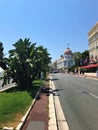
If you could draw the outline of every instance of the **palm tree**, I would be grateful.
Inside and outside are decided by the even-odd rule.
[[[48,69],[48,65],[50,61],[50,58],[46,48],[44,50],[43,46],[35,47],[36,43],[33,43],[33,44],[28,40],[30,39],[25,38],[23,41],[22,39],[18,40],[15,44],[12,45],[16,48],[9,51],[8,67],[6,71],[4,72],[3,79],[4,82],[3,85],[10,81],[10,79],[13,79],[13,83],[14,82],[22,89],[27,89],[31,87],[32,87],[32,82],[35,78],[39,78],[42,71],[43,72],[45,76]]]
[[[23,89],[24,89],[28,88],[32,86],[32,80],[34,79],[33,75],[34,61],[35,47],[36,43],[32,44],[31,43],[29,40],[29,38],[28,40],[27,38],[23,40],[21,39],[14,44],[12,45],[16,48],[14,49],[9,51],[9,59],[10,63],[9,61],[10,73],[11,71],[10,75],[12,78],[14,83],[15,82],[16,82],[20,88],[21,87]]]

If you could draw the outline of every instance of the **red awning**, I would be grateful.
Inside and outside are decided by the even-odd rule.
[[[83,68],[91,68],[98,67],[98,64],[91,64],[89,65],[80,67]]]

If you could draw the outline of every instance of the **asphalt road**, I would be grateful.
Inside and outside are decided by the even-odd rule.
[[[67,120],[68,124],[70,130],[98,130],[98,80],[89,79],[71,75],[65,74],[55,73],[57,74],[52,74],[52,76],[56,89],[58,89],[57,93],[59,97],[64,114]]]
[[[0,91],[4,90],[10,87],[15,86],[15,84],[11,83],[6,85],[2,87],[2,80],[0,80]]]

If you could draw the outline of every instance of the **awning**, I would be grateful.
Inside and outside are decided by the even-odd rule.
[[[91,64],[89,65],[80,67],[82,68],[86,68],[84,69],[89,68],[93,68],[98,67],[98,64]]]

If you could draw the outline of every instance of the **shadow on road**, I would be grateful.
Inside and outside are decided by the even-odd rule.
[[[54,78],[50,80],[53,80],[51,81],[60,80],[58,78]]]

